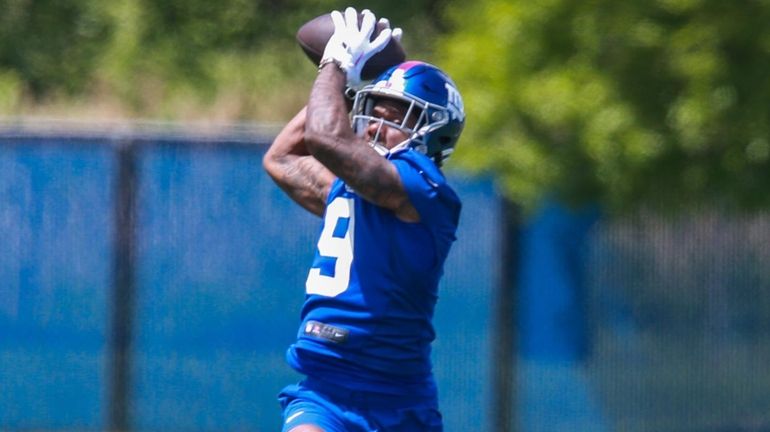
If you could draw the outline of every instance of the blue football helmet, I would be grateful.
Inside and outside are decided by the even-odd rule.
[[[377,136],[370,144],[383,155],[409,146],[427,155],[439,166],[448,158],[453,151],[464,126],[465,116],[462,99],[453,81],[443,72],[433,65],[418,61],[407,61],[389,69],[356,93],[352,110],[352,125],[355,132],[362,135],[369,124],[377,123],[402,130],[408,135],[408,139],[389,150],[377,143]],[[407,108],[405,115],[400,123],[388,121],[372,115],[374,105],[380,98],[389,98],[404,102]]]

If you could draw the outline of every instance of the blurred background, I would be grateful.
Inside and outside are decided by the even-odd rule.
[[[241,0],[0,0],[0,229],[0,403],[0,431],[277,431],[281,422],[276,396],[283,386],[298,379],[282,358],[294,336],[319,220],[290,202],[262,171],[261,157],[281,125],[303,106],[316,71],[295,43],[294,32],[312,17],[350,5],[370,9],[402,28],[409,57],[436,63],[453,77],[463,95],[468,116],[466,130],[446,170],[465,205],[457,241],[448,261],[437,308],[434,359],[447,431],[769,431],[770,419],[770,153],[770,2],[763,0],[537,0],[283,1]]]

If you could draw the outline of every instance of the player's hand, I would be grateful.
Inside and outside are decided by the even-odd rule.
[[[322,59],[321,64],[331,61],[337,62],[346,74],[348,87],[356,87],[361,81],[361,72],[366,62],[385,47],[392,37],[400,38],[402,30],[398,29],[394,37],[394,30],[390,29],[389,24],[385,19],[386,26],[372,42],[370,38],[375,28],[375,17],[371,11],[367,10],[362,11],[363,18],[360,27],[358,23],[358,14],[354,8],[348,7],[345,11],[344,15],[338,11],[332,11],[331,16],[335,29],[333,35],[327,43]]]

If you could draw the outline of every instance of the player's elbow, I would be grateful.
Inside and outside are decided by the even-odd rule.
[[[263,168],[271,178],[276,179],[280,177],[281,163],[278,156],[274,152],[269,149],[265,154],[262,159],[262,166]]]
[[[273,162],[274,164],[273,157],[270,151],[268,150],[264,155],[262,158],[262,166],[265,171],[269,173],[270,173],[272,167]]]

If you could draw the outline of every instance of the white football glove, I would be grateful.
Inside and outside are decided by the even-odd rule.
[[[392,37],[401,38],[401,29],[391,30],[387,20],[379,20],[387,25],[373,41],[369,40],[375,28],[375,17],[370,10],[362,10],[363,19],[359,29],[357,11],[349,6],[345,11],[344,17],[339,11],[332,11],[331,16],[335,29],[333,35],[327,43],[321,62],[322,65],[328,62],[337,62],[342,70],[346,73],[348,87],[356,87],[361,81],[361,71],[368,60],[386,46]]]
[[[402,41],[401,40],[402,34],[403,33],[401,28],[397,27],[392,29],[391,34],[391,38],[396,40],[398,42]],[[388,19],[383,17],[378,20],[378,24],[380,24],[385,28],[390,28],[390,23]]]

